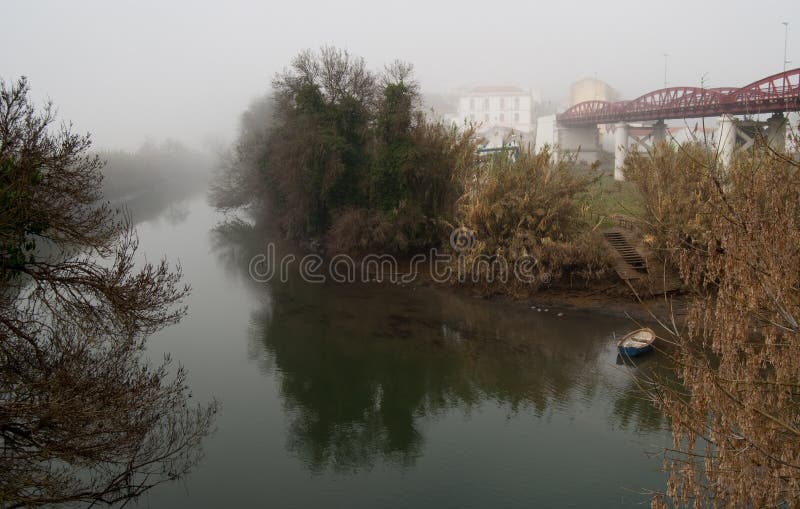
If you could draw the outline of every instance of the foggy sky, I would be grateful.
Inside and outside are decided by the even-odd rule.
[[[596,76],[617,89],[627,100],[664,85],[664,53],[668,53],[668,80],[670,85],[699,85],[700,76],[706,72],[706,86],[740,86],[783,69],[784,21],[790,22],[790,68],[800,67],[800,0],[751,1],[565,1],[407,1],[383,3],[375,0],[252,2],[46,1],[0,1],[0,76],[7,82],[28,75],[36,101],[49,97],[58,106],[60,117],[72,121],[79,132],[91,131],[96,147],[134,149],[147,139],[155,141],[171,138],[195,147],[227,142],[234,136],[239,114],[254,97],[267,91],[271,79],[299,50],[333,44],[363,58],[375,71],[396,58],[413,63],[424,92],[444,92],[454,87],[487,84],[506,84],[537,88],[546,100],[563,101],[573,80]]]

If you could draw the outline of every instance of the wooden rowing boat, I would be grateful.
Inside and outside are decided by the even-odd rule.
[[[631,332],[622,337],[618,343],[618,350],[623,356],[634,357],[643,354],[652,350],[652,345],[655,340],[656,336],[655,332],[649,328],[643,328]]]

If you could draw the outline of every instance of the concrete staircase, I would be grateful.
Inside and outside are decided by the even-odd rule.
[[[648,270],[646,258],[632,245],[626,233],[620,227],[615,227],[607,229],[603,233],[604,237],[609,245],[613,250],[615,254],[615,269],[620,278],[624,280],[639,279],[647,276]]]
[[[614,268],[619,277],[626,281],[639,280],[637,287],[646,288],[649,293],[656,295],[680,290],[682,285],[677,275],[665,270],[664,266],[649,250],[646,246],[639,241],[632,231],[616,226],[604,230],[603,234],[608,244],[613,250],[615,261]]]

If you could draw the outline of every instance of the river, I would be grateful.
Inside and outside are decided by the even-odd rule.
[[[200,196],[171,206],[157,218],[138,224],[142,252],[151,260],[164,255],[180,262],[192,290],[186,319],[151,338],[149,353],[156,361],[167,351],[188,370],[188,380],[197,401],[219,400],[221,404],[216,433],[205,442],[205,459],[185,480],[156,487],[138,501],[138,507],[169,508],[227,507],[466,508],[507,507],[619,507],[648,505],[642,490],[659,488],[664,481],[659,458],[647,455],[669,443],[663,418],[641,396],[632,377],[638,368],[618,364],[613,337],[633,327],[627,319],[575,311],[543,310],[473,298],[444,289],[373,284],[311,284],[300,281],[257,283],[248,278],[248,260],[262,240],[249,228],[215,228],[223,219]],[[643,361],[651,367],[659,361],[656,354]]]

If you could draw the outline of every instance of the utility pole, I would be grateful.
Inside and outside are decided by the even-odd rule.
[[[705,80],[706,76],[710,73],[706,72],[700,76],[700,88],[703,89],[705,88]]]
[[[669,55],[667,53],[663,53],[664,61],[664,88],[666,89],[668,85],[667,76],[667,67],[668,59]]]
[[[781,23],[784,25],[785,38],[784,45],[783,68],[785,73],[787,64],[791,62],[788,58],[788,34],[789,22],[785,21]]]

